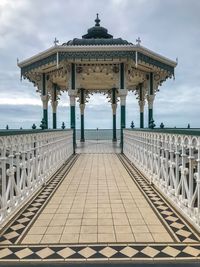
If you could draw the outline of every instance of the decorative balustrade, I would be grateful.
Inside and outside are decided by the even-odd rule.
[[[46,182],[73,153],[72,130],[42,131],[30,131],[1,133],[0,136],[0,225],[8,219],[9,215],[16,211],[30,196]]]
[[[153,130],[154,131],[140,130],[124,130],[124,153],[149,180],[152,183],[162,192],[164,196],[168,198],[180,211],[182,213],[198,228],[200,227],[200,137],[198,132],[192,134],[188,131],[176,133],[172,131],[164,132]]]

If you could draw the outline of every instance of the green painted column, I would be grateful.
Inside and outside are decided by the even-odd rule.
[[[116,88],[112,88],[112,97],[111,95],[112,104],[113,120],[113,137],[112,141],[115,142],[117,141],[116,128],[116,114],[117,104],[115,103],[117,103],[116,99],[117,101],[116,96]]]
[[[125,68],[124,63],[120,63],[120,78],[119,76],[120,84],[120,96],[121,114],[121,143],[120,141],[121,147],[121,151],[123,154],[123,130],[126,126],[126,97],[127,93],[125,87]]]
[[[150,127],[150,122],[153,117],[153,110],[154,94],[154,86],[153,81],[154,77],[153,73],[150,73],[149,78],[149,88],[148,103],[148,127]]]
[[[74,152],[75,154],[76,142],[76,132],[75,117],[75,105],[71,105],[70,108],[70,114],[71,128],[73,131],[73,144]]]
[[[150,122],[153,117],[153,108],[149,108],[148,113],[148,121],[150,127]]]
[[[53,84],[53,89],[52,98],[52,102],[53,118],[53,129],[57,129],[57,103],[58,105],[57,96],[57,92],[58,88],[57,84]]]
[[[144,112],[140,112],[140,128],[144,128]]]
[[[143,85],[141,82],[139,85],[139,99],[140,115],[140,128],[144,128],[144,103],[145,105],[144,96]]]
[[[123,154],[123,129],[125,129],[126,125],[126,109],[125,105],[121,105],[121,151]]]
[[[82,87],[80,90],[80,105],[81,121],[81,135],[80,140],[81,142],[85,142],[84,129],[84,117],[85,101],[85,91]]]
[[[57,129],[57,114],[53,112],[53,129]]]
[[[45,121],[46,125],[46,129],[48,129],[48,97],[46,87],[46,76],[43,72],[42,77],[42,95],[41,99],[42,97],[43,107],[43,118]]]
[[[76,146],[76,122],[75,105],[75,100],[76,92],[75,94],[76,86],[76,65],[73,63],[71,63],[71,89],[69,93],[70,97],[70,118],[71,128],[73,131],[73,150],[75,154]]]
[[[80,141],[83,142],[85,142],[84,131],[84,114],[81,114],[81,137]]]
[[[116,130],[116,114],[113,114],[113,142],[116,142],[117,141]]]

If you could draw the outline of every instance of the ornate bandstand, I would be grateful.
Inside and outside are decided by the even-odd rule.
[[[113,141],[116,141],[116,112],[118,101],[120,100],[121,117],[120,122],[121,130],[126,127],[126,99],[128,91],[133,91],[138,99],[140,114],[140,128],[144,128],[144,108],[146,100],[148,104],[148,125],[153,118],[153,105],[156,93],[164,81],[174,76],[174,69],[177,63],[145,48],[141,45],[140,37],[136,41],[136,45],[121,38],[114,38],[105,27],[100,26],[100,20],[97,13],[94,27],[88,29],[88,32],[80,38],[76,38],[60,45],[55,38],[53,47],[26,60],[19,62],[18,65],[21,69],[21,76],[26,79],[30,80],[37,88],[37,90],[40,94],[43,105],[43,118],[46,128],[48,128],[48,102],[50,99],[53,112],[53,129],[56,129],[57,125],[56,119],[59,96],[62,92],[67,91],[70,99],[70,114],[71,128],[74,129],[74,145],[76,142],[76,137],[75,133],[76,125],[75,106],[77,97],[79,102],[81,117],[81,141],[85,141],[84,132],[84,111],[87,100],[91,94],[99,92],[107,95],[112,108],[113,122]],[[121,142],[123,137],[121,133]]]

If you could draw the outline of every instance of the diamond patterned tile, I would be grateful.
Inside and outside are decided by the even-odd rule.
[[[170,246],[168,246],[161,251],[168,255],[172,257],[176,257],[180,252],[179,250]]]
[[[109,258],[118,252],[114,249],[110,247],[106,247],[100,251],[98,252],[105,256]]]
[[[44,248],[40,250],[37,252],[36,253],[40,258],[44,259],[53,254],[54,254],[54,251],[51,249],[47,247],[48,248]]]
[[[15,252],[15,254],[18,258],[22,259],[33,254],[33,251],[32,250],[28,248],[25,248],[19,251]]]
[[[148,256],[153,258],[154,257],[159,253],[159,250],[155,249],[151,247],[147,247],[142,250],[141,251],[142,253]]]
[[[95,254],[97,252],[95,250],[89,247],[87,247],[83,249],[78,252],[78,253],[86,258],[88,258]]]
[[[121,251],[120,249],[120,253],[121,253],[125,255],[126,255],[126,256],[131,258],[132,257],[138,253],[138,250],[135,249],[131,247],[127,247],[123,248]]]

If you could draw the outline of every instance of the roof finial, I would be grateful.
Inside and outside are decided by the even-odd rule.
[[[98,13],[96,14],[97,16],[95,20],[96,24],[95,22],[95,26],[100,26],[100,20],[98,16],[99,14]]]

